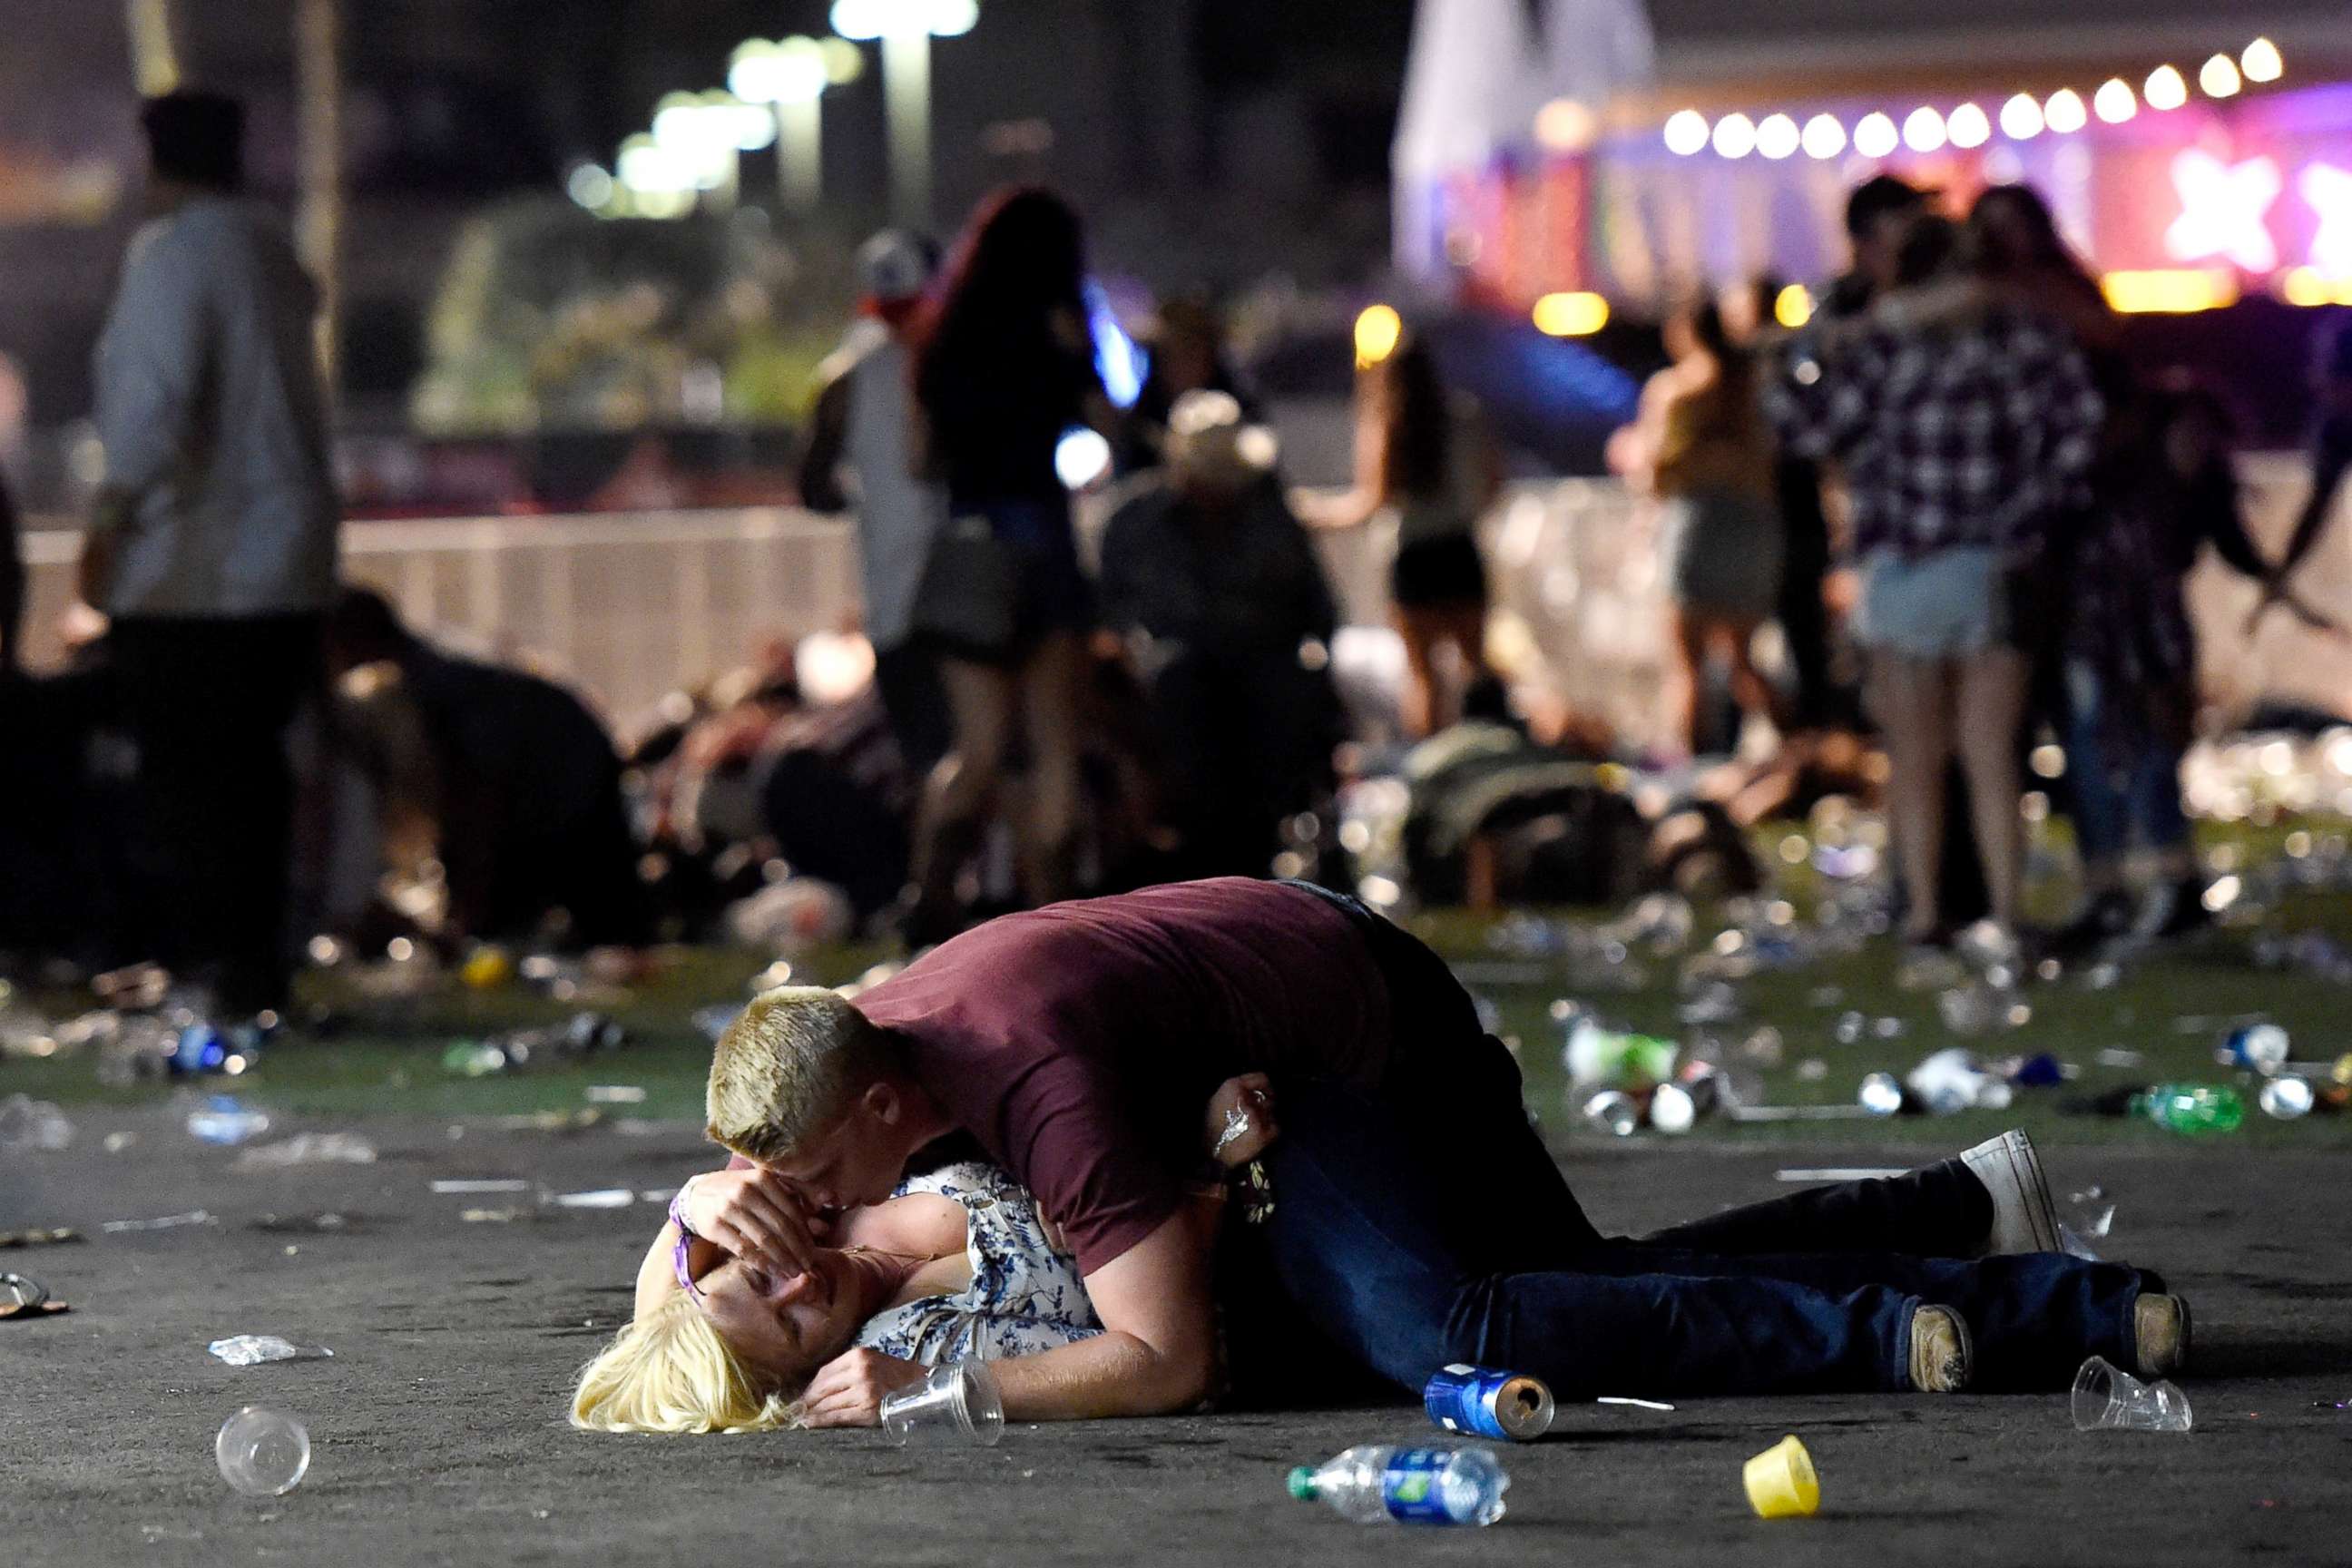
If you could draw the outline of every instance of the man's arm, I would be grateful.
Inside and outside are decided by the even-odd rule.
[[[1042,1353],[991,1363],[1009,1420],[1034,1421],[1172,1414],[1195,1406],[1212,1393],[1215,1373],[1215,1346],[1210,1289],[1210,1262],[1196,1219],[1180,1211],[1143,1240],[1086,1277],[1087,1289],[1105,1333]],[[821,1368],[803,1396],[811,1425],[820,1426],[874,1426],[882,1400],[928,1375],[919,1364],[863,1350],[851,1352]]]
[[[104,457],[103,479],[94,502],[78,578],[84,599],[100,608],[110,590],[121,536],[134,523],[139,499],[167,478],[188,443],[205,368],[205,258],[190,255],[173,234],[164,233],[136,242],[98,347],[94,419]]]
[[[802,504],[816,511],[835,512],[846,510],[848,502],[838,479],[845,445],[850,375],[846,371],[829,381],[819,395],[812,415],[809,433],[799,461],[798,485]]]

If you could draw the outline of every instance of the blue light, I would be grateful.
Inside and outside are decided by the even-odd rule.
[[[1122,329],[1101,287],[1090,279],[1085,286],[1084,300],[1096,346],[1095,363],[1097,374],[1110,401],[1119,409],[1130,408],[1138,398],[1149,371],[1149,354]]]

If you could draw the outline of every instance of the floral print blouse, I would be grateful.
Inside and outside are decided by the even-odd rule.
[[[924,1298],[887,1310],[865,1323],[854,1342],[901,1359],[932,1366],[969,1359],[1005,1359],[1039,1353],[1103,1332],[1072,1256],[1049,1241],[1034,1196],[994,1165],[962,1162],[907,1180],[897,1194],[932,1193],[952,1200],[966,1211],[971,1283],[961,1291]]]

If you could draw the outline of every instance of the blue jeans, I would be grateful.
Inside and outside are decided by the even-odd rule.
[[[2158,850],[2184,848],[2191,833],[2181,802],[2179,751],[2146,733],[2146,724],[2109,716],[2111,696],[2096,667],[2087,660],[2070,657],[2065,662],[2064,676],[2069,718],[2069,770],[2075,795],[2075,826],[2080,852],[2086,862],[2111,861],[2124,855],[2136,830],[2144,847]]]
[[[1387,1082],[1371,1093],[1318,1080],[1276,1080],[1282,1136],[1266,1156],[1274,1213],[1249,1241],[1244,1268],[1228,1275],[1228,1332],[1246,1324],[1253,1291],[1278,1294],[1330,1352],[1415,1392],[1440,1366],[1461,1361],[1536,1373],[1567,1399],[1608,1394],[1718,1394],[1907,1389],[1911,1314],[1929,1302],[1957,1309],[1976,1336],[1975,1388],[2063,1387],[2088,1354],[2134,1363],[2133,1307],[2140,1291],[2163,1286],[2143,1271],[2054,1254],[1964,1260],[1984,1238],[1992,1219],[1990,1195],[1955,1160],[1897,1178],[1814,1189],[1636,1240],[1604,1238],[1591,1226],[1524,1113],[1517,1066],[1501,1044],[1479,1031],[1473,1005],[1434,954],[1383,921],[1364,929],[1390,989],[1398,1041]]]

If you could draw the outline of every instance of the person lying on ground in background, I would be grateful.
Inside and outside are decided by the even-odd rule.
[[[1507,1366],[1544,1378],[1563,1399],[1627,1391],[1685,1394],[2062,1386],[2087,1353],[2169,1374],[2187,1352],[2187,1310],[2152,1273],[2064,1256],[2037,1159],[2020,1132],[1904,1177],[1810,1191],[1634,1240],[1605,1238],[1588,1220],[1525,1113],[1517,1065],[1437,954],[1349,898],[1307,884],[1221,878],[1009,915],[955,938],[851,1002],[830,991],[790,987],[760,997],[718,1042],[709,1093],[710,1135],[781,1179],[697,1183],[682,1206],[686,1226],[789,1278],[809,1271],[826,1215],[887,1199],[918,1152],[961,1130],[1029,1192],[1066,1237],[1104,1333],[994,1364],[1010,1419],[1175,1413],[1210,1397],[1221,1375],[1270,1401],[1316,1373],[1369,1373],[1413,1391],[1450,1362]],[[1213,1256],[1182,1201],[1203,1099],[1225,1078],[1264,1072],[1281,1109],[1282,1131],[1262,1160],[1271,1194],[1260,1225],[1239,1226]],[[882,1399],[924,1375],[916,1363],[871,1355],[828,1403],[827,1424],[873,1423]]]
[[[751,1250],[748,1233],[724,1229],[745,1256],[667,1224],[638,1276],[634,1320],[580,1374],[570,1418],[582,1429],[695,1433],[837,1425],[864,1409],[856,1391],[872,1357],[920,1365],[1040,1353],[1103,1332],[1061,1232],[1040,1215],[1034,1197],[989,1163],[961,1160],[908,1178],[887,1202],[845,1213],[798,1275],[773,1268]],[[1269,1143],[1276,1126],[1265,1078],[1255,1074],[1223,1084],[1209,1104],[1206,1147],[1217,1171],[1240,1172]],[[789,1180],[755,1168],[693,1177],[679,1193],[680,1209],[700,1182],[736,1189],[730,1200],[750,1210],[781,1200]],[[1221,1184],[1197,1183],[1191,1191],[1191,1220],[1213,1236],[1226,1195]]]

